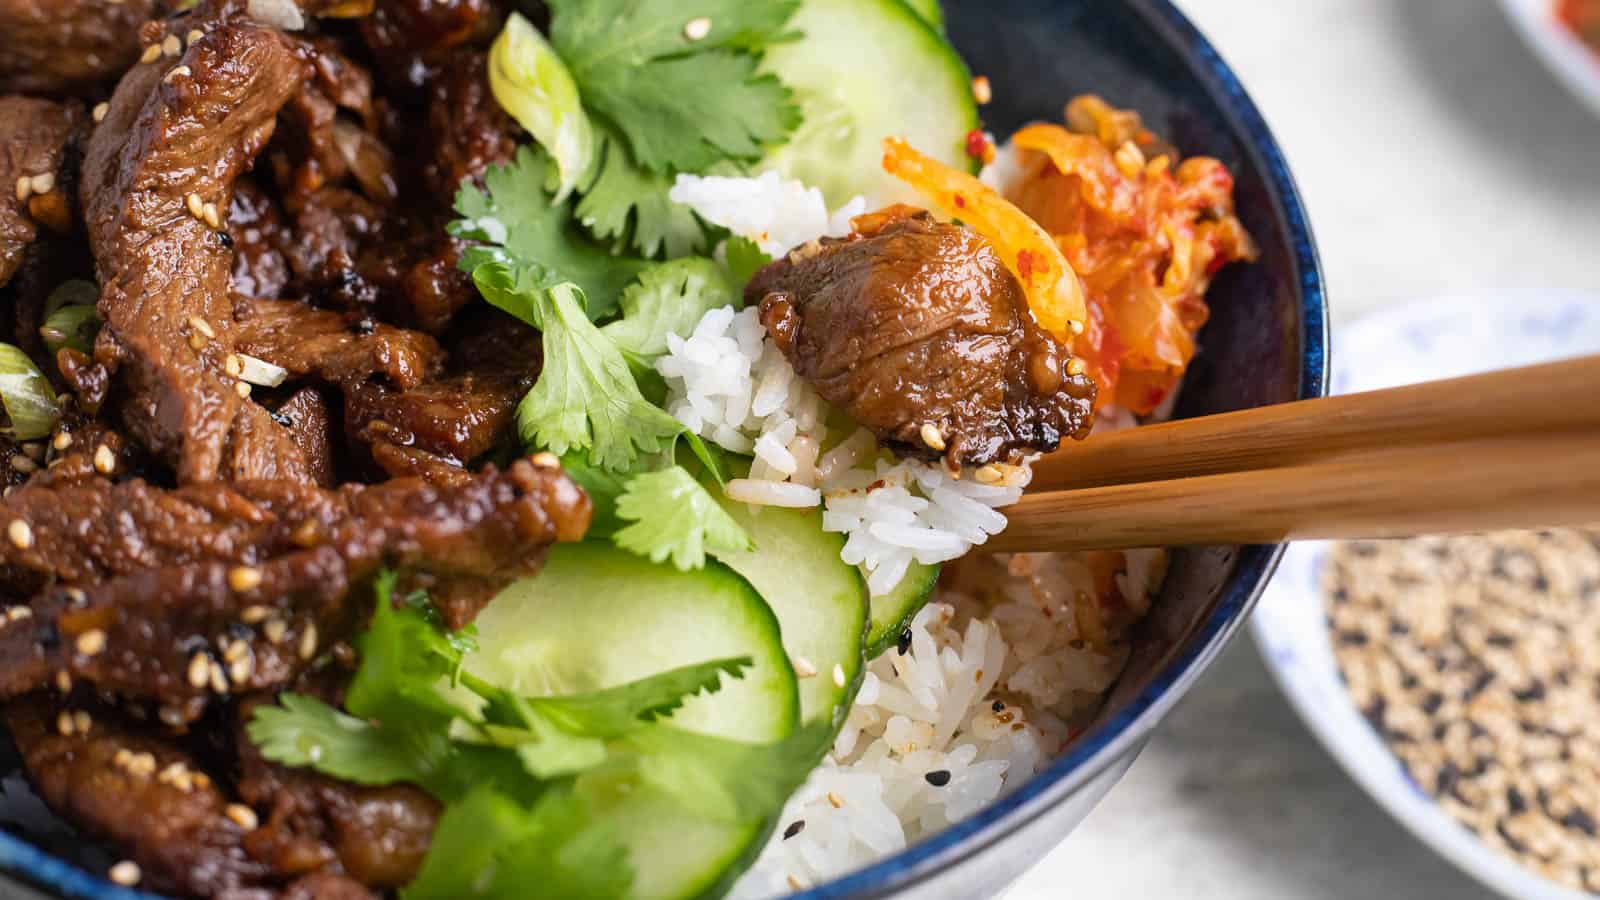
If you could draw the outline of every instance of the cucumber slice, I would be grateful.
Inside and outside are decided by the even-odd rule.
[[[725,678],[720,692],[690,698],[670,719],[675,726],[742,741],[768,743],[788,737],[797,725],[799,712],[797,682],[783,647],[778,621],[756,590],[728,567],[710,560],[702,570],[683,573],[599,542],[557,545],[538,576],[517,581],[500,594],[477,618],[479,652],[469,657],[467,667],[474,675],[526,694],[579,692],[614,686],[671,668],[721,657],[749,655],[755,663],[739,680]],[[629,897],[639,900],[688,900],[723,887],[765,842],[771,822],[724,823],[688,816],[666,797],[645,789],[617,796],[601,814],[626,845],[635,874]]]
[[[836,727],[842,723],[864,673],[862,649],[867,620],[868,594],[858,570],[840,560],[843,537],[823,531],[820,510],[767,508],[754,512],[745,504],[727,500],[713,484],[712,489],[728,513],[748,532],[757,547],[754,551],[717,555],[721,561],[750,581],[779,619],[785,648],[797,668],[808,664],[815,672],[799,679],[800,716],[803,722],[825,720]]]
[[[944,33],[944,14],[939,0],[904,0],[904,2],[915,10],[921,18],[940,33]]]
[[[889,593],[871,598],[869,627],[866,643],[866,658],[871,661],[896,644],[902,631],[927,602],[937,583],[941,566],[931,566],[913,562],[899,583]]]
[[[904,138],[920,151],[950,165],[971,168],[972,162],[964,152],[965,135],[979,124],[968,68],[946,39],[902,0],[805,0],[789,24],[801,39],[769,47],[762,65],[794,90],[806,119],[787,143],[772,149],[761,165],[820,188],[832,208],[859,194],[881,204],[894,201],[919,202],[915,191],[882,170],[882,139],[893,134]]]

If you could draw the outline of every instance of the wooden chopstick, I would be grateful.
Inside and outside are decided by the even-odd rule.
[[[1166,423],[1103,435],[1067,445],[1035,462],[1030,492],[1198,476],[1306,463],[1364,449],[1445,443],[1465,439],[1600,425],[1600,355],[1574,360],[1379,391],[1302,401]]]
[[[1600,428],[1477,438],[1411,446],[1346,450],[1327,460],[1174,479],[1025,494],[1019,503],[1005,510],[1010,525],[982,549],[1007,552],[1081,550],[1195,544],[1269,543],[1292,539],[1395,537],[1423,534],[1600,524]]]

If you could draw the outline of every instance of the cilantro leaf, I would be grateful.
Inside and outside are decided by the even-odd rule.
[[[447,748],[440,745],[447,740],[442,733],[428,736],[437,740],[397,740],[397,735],[335,709],[317,698],[288,692],[278,697],[278,705],[258,705],[246,730],[265,758],[290,766],[313,767],[328,775],[361,784],[380,785],[402,782],[421,783],[429,779]]]
[[[657,562],[670,558],[675,566],[682,572],[704,566],[706,551],[749,551],[755,546],[743,528],[727,514],[705,488],[682,466],[673,466],[664,470],[633,476],[616,503],[616,516],[633,522],[611,536],[618,546]]]
[[[597,174],[578,203],[576,213],[578,219],[597,239],[610,242],[618,250],[630,248],[649,258],[664,249],[666,257],[673,258],[698,252],[707,244],[706,230],[690,208],[671,201],[668,195],[674,181],[668,174],[647,171],[637,165],[620,139],[609,136],[605,141]]]
[[[571,199],[554,203],[545,189],[553,170],[547,154],[524,145],[510,164],[491,166],[484,176],[485,191],[465,181],[456,197],[455,210],[462,217],[449,225],[451,235],[488,244],[463,253],[461,269],[475,275],[478,267],[499,261],[513,276],[509,289],[526,294],[536,287],[547,288],[563,282],[575,282],[589,298],[589,315],[597,320],[611,311],[624,288],[646,264],[643,260],[614,255],[575,228]],[[499,307],[496,297],[485,292],[486,298]]]
[[[649,402],[641,393],[621,351],[585,316],[582,292],[570,283],[526,297],[533,303],[542,331],[544,365],[536,384],[518,405],[516,415],[520,437],[525,445],[546,447],[559,456],[573,449],[587,449],[590,461],[598,466],[617,471],[629,469],[641,455],[662,451],[684,428],[667,413]]]
[[[741,679],[744,671],[753,665],[752,658],[745,656],[713,660],[672,669],[626,684],[582,694],[528,698],[532,707],[562,728],[573,733],[605,738],[618,737],[639,729],[647,722],[671,715],[691,696],[721,690],[723,673]]]
[[[689,335],[706,312],[725,306],[739,306],[742,302],[724,272],[711,260],[701,257],[689,257],[657,264],[641,272],[638,280],[623,291],[620,302],[624,317],[605,326],[602,330],[621,348],[649,361],[667,352],[667,334]]]
[[[724,254],[727,267],[734,283],[741,288],[748,283],[757,271],[771,262],[772,258],[767,254],[753,241],[747,238],[735,235],[728,238],[724,245]]]
[[[671,169],[698,172],[726,158],[753,160],[761,155],[763,145],[779,142],[800,123],[800,111],[789,90],[770,74],[757,74],[758,58],[752,51],[780,37],[782,27],[799,4],[796,0],[553,0],[551,40],[571,71],[586,105],[623,134],[636,161],[646,170],[663,173]],[[710,21],[710,31],[697,39],[686,36],[684,24],[699,17]]]
[[[634,875],[615,825],[597,820],[589,801],[564,784],[545,789],[532,804],[523,804],[486,786],[476,789],[444,812],[433,834],[430,850],[416,878],[400,892],[403,900],[460,900],[473,897],[512,898],[529,896],[535,885],[537,896],[575,900],[598,900],[625,895]]]
[[[832,728],[827,722],[813,722],[774,744],[755,744],[697,733],[665,725],[651,726],[620,739],[608,765],[594,771],[597,777],[616,777],[620,771],[631,771],[639,781],[671,796],[689,813],[723,821],[735,822],[760,820],[777,813],[814,768],[832,739]]]

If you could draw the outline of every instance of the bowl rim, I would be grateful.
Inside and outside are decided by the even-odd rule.
[[[1596,115],[1600,117],[1600,49],[1590,48],[1556,19],[1553,0],[1500,0],[1499,5],[1516,30],[1555,78]]]
[[[889,857],[857,871],[793,895],[789,900],[826,900],[885,897],[912,888],[944,870],[968,860],[1058,804],[1129,753],[1136,752],[1162,718],[1190,688],[1240,628],[1260,596],[1284,549],[1281,545],[1242,546],[1228,586],[1187,651],[1174,659],[1118,713],[1098,726],[1020,788],[964,820]],[[1325,394],[1329,327],[1322,271],[1311,226],[1285,156],[1261,114],[1236,75],[1205,36],[1170,0],[1128,0],[1128,7],[1181,54],[1190,73],[1215,102],[1234,130],[1247,138],[1244,148],[1263,172],[1286,226],[1299,279],[1302,347],[1299,399]],[[0,873],[59,895],[97,900],[162,900],[157,895],[119,886],[56,857],[7,831],[0,830]]]
[[[1116,715],[1102,723],[1017,790],[952,826],[872,865],[791,896],[788,900],[827,900],[889,897],[914,887],[986,850],[1079,790],[1124,756],[1137,751],[1166,713],[1176,704],[1241,628],[1264,589],[1284,549],[1282,545],[1241,546],[1233,575],[1212,613],[1198,629],[1190,650],[1175,658]],[[1322,270],[1310,222],[1285,155],[1260,112],[1235,73],[1201,31],[1169,0],[1129,0],[1128,7],[1180,52],[1192,74],[1239,133],[1247,137],[1246,150],[1263,171],[1287,228],[1300,286],[1302,355],[1299,400],[1326,394],[1329,321]]]

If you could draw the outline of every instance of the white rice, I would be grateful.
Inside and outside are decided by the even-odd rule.
[[[755,456],[748,477],[728,481],[727,496],[756,506],[823,507],[824,529],[846,535],[841,559],[863,567],[875,597],[897,585],[912,562],[948,563],[932,603],[915,617],[902,646],[873,661],[830,755],[788,803],[769,846],[732,891],[735,898],[766,898],[804,889],[873,862],[970,815],[1025,781],[1061,750],[1094,709],[1127,660],[1123,631],[1145,612],[1165,570],[1165,553],[966,555],[1007,525],[1001,508],[1017,501],[1032,474],[1026,465],[1003,467],[984,484],[969,470],[955,477],[941,466],[893,459],[865,429],[829,434],[830,411],[766,336],[754,310],[728,307],[708,313],[688,336],[673,336],[657,367],[669,384],[668,410],[696,434],[731,451]],[[850,208],[830,217],[818,192],[770,174],[746,179],[680,177],[671,194],[708,220],[750,238],[775,256],[816,237],[847,233]],[[1131,427],[1133,417],[1108,409],[1097,428]],[[986,174],[999,184],[1009,176],[1003,168]]]

